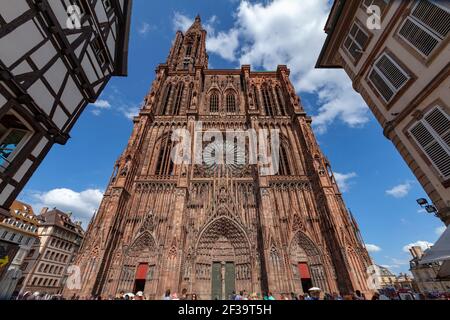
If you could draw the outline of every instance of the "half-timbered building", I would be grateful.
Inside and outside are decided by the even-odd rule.
[[[127,72],[127,52],[132,0],[15,0],[2,2],[0,9],[0,215],[7,215],[11,204],[43,159],[54,143],[65,144],[69,138],[69,133],[86,106],[96,100],[112,76],[125,76]]]

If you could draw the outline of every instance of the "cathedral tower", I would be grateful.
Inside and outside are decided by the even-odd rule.
[[[142,291],[152,299],[161,299],[166,289],[179,293],[184,289],[191,293],[197,293],[201,299],[226,299],[232,291],[262,292],[267,291],[277,294],[294,292],[299,294],[316,285],[326,292],[350,293],[356,290],[368,292],[366,270],[371,263],[356,224],[344,203],[328,161],[319,148],[311,128],[311,119],[307,116],[289,78],[289,69],[282,65],[272,72],[255,72],[246,64],[239,70],[209,70],[206,49],[206,33],[198,16],[193,25],[185,34],[178,32],[166,63],[157,67],[155,80],[139,114],[134,120],[134,128],[127,147],[118,160],[98,212],[90,223],[83,246],[75,264],[81,268],[81,289],[75,292],[82,297],[99,294],[105,297],[119,293]],[[212,139],[206,144],[205,136],[228,130],[262,132],[277,133],[279,141],[277,171],[265,175],[261,162],[249,163],[250,148],[238,149],[235,145]],[[172,156],[180,151],[172,133],[178,129],[188,133],[192,139],[183,139],[191,151],[205,150],[203,162],[173,163]],[[221,164],[209,160],[217,155],[217,150],[231,151],[232,156],[248,160]],[[75,291],[66,290],[67,296]]]

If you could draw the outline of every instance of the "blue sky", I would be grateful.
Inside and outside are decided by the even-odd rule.
[[[112,79],[97,104],[88,107],[72,131],[70,140],[66,146],[55,146],[30,181],[19,198],[34,205],[37,212],[43,205],[73,211],[76,217],[86,222],[97,207],[110,176],[115,161],[125,147],[132,129],[130,117],[136,113],[153,80],[155,67],[166,60],[176,30],[185,28],[199,12],[208,32],[208,49],[210,56],[210,68],[238,68],[241,63],[250,63],[255,70],[274,70],[277,64],[288,64],[292,72],[291,77],[308,113],[314,116],[317,137],[334,170],[342,188],[347,205],[356,217],[365,240],[376,263],[389,266],[394,273],[407,272],[409,256],[403,247],[419,241],[423,244],[436,242],[443,226],[438,219],[419,210],[415,200],[424,197],[425,193],[390,141],[384,138],[382,130],[361,99],[352,89],[350,81],[342,70],[314,70],[313,66],[325,38],[323,27],[330,8],[327,0],[282,0],[241,2],[237,0],[172,0],[160,1],[134,0],[129,62],[129,77]]]

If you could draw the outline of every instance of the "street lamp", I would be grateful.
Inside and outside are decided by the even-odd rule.
[[[433,214],[436,216],[438,216],[438,212],[437,208],[433,205],[428,203],[428,200],[424,198],[421,198],[416,200],[417,202],[421,207],[421,208],[425,209],[427,213]]]

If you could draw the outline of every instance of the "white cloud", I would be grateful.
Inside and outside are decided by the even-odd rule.
[[[431,243],[427,241],[421,241],[423,240],[412,243],[411,243],[403,247],[403,251],[409,253],[409,249],[413,247],[418,246],[422,248],[422,250],[425,250],[433,246],[433,243]]]
[[[94,103],[92,105],[97,108],[103,109],[107,109],[111,108],[111,103],[110,105],[109,101],[100,99],[98,100]]]
[[[146,35],[153,29],[155,28],[150,25],[150,24],[146,22],[142,22],[140,26],[137,31],[141,36],[145,36]]]
[[[366,244],[365,246],[368,252],[372,253],[379,252],[382,250],[379,246],[372,244]]]
[[[55,207],[60,210],[66,212],[72,212],[75,220],[82,220],[84,227],[86,227],[95,210],[97,210],[103,196],[103,192],[98,189],[89,189],[79,192],[66,188],[59,188],[44,192],[32,192],[31,197],[34,202],[33,207],[38,210],[43,207],[47,207],[51,209]]]
[[[96,103],[91,104],[93,108],[91,111],[94,115],[99,116],[103,110],[111,109],[112,106],[108,100],[100,99],[95,102]]]
[[[305,0],[301,1],[281,0],[275,0],[266,4],[252,3],[244,0],[238,7],[236,26],[245,42],[238,61],[242,64],[260,65],[267,70],[274,70],[278,64],[287,64],[291,70],[291,77],[297,90],[318,95],[319,112],[314,116],[314,126],[320,132],[325,132],[330,124],[338,120],[352,127],[360,126],[369,121],[368,109],[360,96],[353,90],[351,82],[343,70],[318,70],[314,67],[326,37],[323,30],[330,10],[329,0]]]
[[[393,197],[398,199],[406,197],[409,193],[412,187],[412,183],[410,182],[405,182],[405,183],[398,185],[392,188],[393,189],[386,190],[386,194]]]
[[[287,64],[291,70],[291,78],[297,90],[301,93],[309,93],[317,95],[318,110],[313,116],[315,129],[320,133],[326,132],[330,124],[336,121],[340,121],[351,127],[360,127],[369,121],[369,111],[360,95],[353,90],[351,81],[343,70],[315,69],[315,65],[326,37],[323,30],[330,11],[330,4],[328,0],[304,0],[300,1],[284,0],[273,0],[262,3],[246,1],[240,2],[234,15],[235,19],[234,24],[230,29],[217,32],[217,19],[210,18],[204,25],[208,33],[207,45],[208,51],[214,53],[231,62],[242,64],[250,64],[254,67],[261,67],[267,70],[275,70],[278,64]],[[174,29],[187,30],[192,23],[192,19],[176,11],[173,20]]]
[[[337,183],[339,187],[342,192],[348,192],[350,187],[350,183],[349,180],[354,178],[357,177],[357,174],[353,172],[352,173],[344,174],[334,172],[334,176]]]
[[[174,15],[172,22],[174,31],[182,30],[180,31],[185,32],[186,32],[193,23],[194,21],[194,19],[192,19],[187,16],[186,16],[179,12],[175,12]]]
[[[435,230],[435,233],[439,236],[440,236],[444,233],[447,228],[446,226],[440,226],[439,228],[438,226]]]

